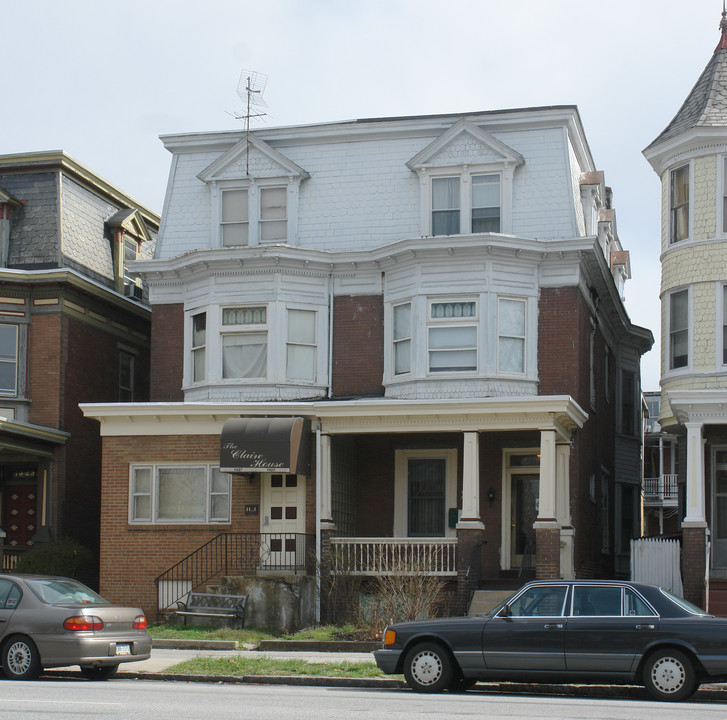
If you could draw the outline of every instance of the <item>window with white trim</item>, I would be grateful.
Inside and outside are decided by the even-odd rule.
[[[317,355],[316,332],[317,313],[315,311],[296,309],[288,309],[287,314],[286,374],[287,380],[298,380],[308,382],[316,382],[316,359]]]
[[[471,233],[500,232],[501,197],[500,186],[500,174],[488,174],[486,175],[473,175],[471,179],[472,189],[471,216]]]
[[[670,293],[669,300],[669,368],[673,370],[688,366],[689,362],[689,291],[685,289]]]
[[[286,209],[287,187],[275,187],[269,188],[265,187],[260,189],[260,243],[285,242],[287,239],[287,222]]]
[[[521,374],[525,372],[526,307],[526,301],[522,299],[498,298],[498,372],[505,373],[517,373]]]
[[[690,170],[690,166],[687,164],[670,172],[670,243],[675,243],[687,239],[689,234]]]
[[[159,465],[131,466],[130,473],[129,518],[131,523],[150,523],[169,524],[202,523],[206,524],[230,522],[230,474],[221,472],[217,466],[203,465]]]
[[[722,194],[721,202],[722,218],[722,235],[727,234],[727,156],[722,157],[722,174],[721,178]]]
[[[477,314],[477,302],[473,300],[452,300],[448,301],[430,301],[427,333],[428,343],[428,369],[430,373],[469,372],[477,370],[478,321]]]
[[[432,178],[432,235],[451,235],[460,233],[460,177]]]
[[[502,189],[501,173],[473,174],[466,173],[461,175],[445,177],[431,177],[431,235],[449,235],[463,233],[501,232]]]
[[[192,316],[192,340],[191,344],[192,364],[192,378],[193,382],[202,382],[205,380],[206,366],[206,313],[202,312]]]
[[[0,324],[0,395],[5,396],[16,396],[18,380],[17,378],[18,364],[18,326],[14,325]]]
[[[222,243],[224,247],[249,245],[249,222],[248,189],[231,189],[221,191],[221,209]]]
[[[411,303],[409,302],[393,306],[393,356],[394,374],[399,375],[411,372],[411,351],[412,347],[411,332]]]
[[[221,336],[222,352],[222,378],[227,379],[236,379],[263,378],[267,377],[268,338],[267,307],[263,306],[246,306],[222,308]]]
[[[727,285],[723,285],[722,288],[722,364],[727,365]]]

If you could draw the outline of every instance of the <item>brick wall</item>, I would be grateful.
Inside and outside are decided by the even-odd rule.
[[[183,378],[184,328],[184,304],[157,304],[153,306],[152,319],[150,398],[153,402],[177,402],[185,400],[182,390]]]
[[[332,384],[334,397],[342,397],[362,395],[383,396],[383,361],[384,353],[383,340],[384,330],[383,307],[383,297],[379,295],[371,296],[337,296],[334,300],[333,339],[333,371]]]

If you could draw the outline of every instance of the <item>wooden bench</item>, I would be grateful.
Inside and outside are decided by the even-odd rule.
[[[184,601],[177,601],[178,608],[175,613],[184,618],[184,625],[189,616],[199,617],[233,619],[235,627],[243,627],[248,599],[248,595],[232,595],[205,593],[190,591]]]

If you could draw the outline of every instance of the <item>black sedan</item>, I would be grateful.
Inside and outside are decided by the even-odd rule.
[[[686,699],[696,691],[701,683],[727,680],[727,619],[717,618],[661,588],[643,584],[614,581],[535,581],[526,585],[485,616],[436,619],[392,624],[386,628],[381,649],[374,652],[377,664],[385,673],[403,673],[412,690],[430,692],[466,690],[480,680],[502,680],[536,682],[594,682],[643,684],[654,699],[676,701]]]

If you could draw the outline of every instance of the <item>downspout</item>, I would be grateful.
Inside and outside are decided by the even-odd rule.
[[[328,387],[327,394],[328,399],[332,399],[333,347],[333,314],[334,310],[333,303],[333,283],[332,270],[329,272],[328,287],[329,318],[328,339],[328,374],[327,383]]]
[[[321,590],[321,483],[321,461],[322,457],[321,444],[320,419],[315,419],[316,449],[316,473],[315,477],[316,491],[316,518],[315,522],[316,534],[315,541],[316,545],[315,556],[316,560],[315,573],[315,620],[316,624],[320,624],[321,610],[321,604],[320,600]]]

